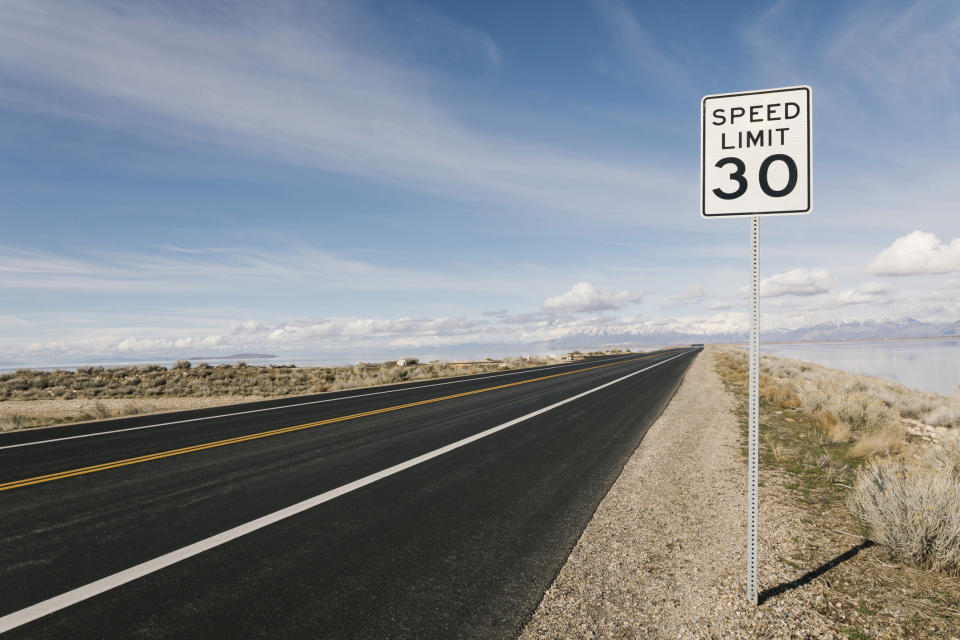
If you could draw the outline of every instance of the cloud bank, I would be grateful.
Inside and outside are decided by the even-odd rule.
[[[263,352],[300,357],[355,357],[359,354],[374,354],[377,358],[411,349],[459,353],[466,348],[477,348],[487,352],[559,349],[627,340],[639,345],[650,339],[655,344],[685,339],[689,336],[726,336],[735,338],[746,329],[745,313],[725,313],[683,318],[642,319],[635,317],[560,315],[539,313],[515,317],[370,318],[308,318],[271,323],[253,319],[235,322],[223,331],[184,330],[181,335],[154,336],[149,333],[155,330],[130,329],[134,335],[118,338],[116,329],[108,335],[91,337],[83,333],[47,341],[36,341],[24,346],[0,339],[0,362],[60,363],[129,360],[172,359],[182,357],[213,356],[241,351]]]

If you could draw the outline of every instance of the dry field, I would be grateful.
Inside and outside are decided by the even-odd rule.
[[[24,369],[0,376],[0,431],[217,406],[280,397],[392,384],[560,363],[560,358],[539,358],[517,357],[503,360],[462,363],[438,362],[398,366],[396,362],[368,363],[342,367],[248,366],[244,363],[210,365],[202,362],[195,366],[183,360],[170,369],[159,365],[116,367],[82,367],[74,371],[67,370],[45,371]]]

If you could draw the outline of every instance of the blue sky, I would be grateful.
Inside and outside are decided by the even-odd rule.
[[[656,4],[610,0],[563,2],[111,2],[3,0],[0,27],[0,212],[4,220],[0,251],[0,362],[35,364],[216,354],[244,350],[322,357],[480,348],[495,352],[607,328],[642,334],[664,327],[712,333],[745,328],[748,226],[746,220],[703,220],[698,216],[699,102],[704,94],[803,84],[813,87],[814,209],[810,216],[775,218],[761,223],[765,327],[794,327],[837,318],[960,319],[960,239],[956,190],[960,141],[960,6],[955,2],[765,2]]]

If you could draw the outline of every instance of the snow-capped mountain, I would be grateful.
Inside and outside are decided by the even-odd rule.
[[[960,321],[940,323],[925,322],[910,318],[895,318],[875,320],[834,320],[794,329],[781,328],[762,331],[761,338],[763,342],[785,342],[917,338],[930,338],[960,335]],[[550,348],[587,348],[606,345],[651,344],[672,344],[692,342],[712,342],[716,343],[741,342],[748,340],[748,332],[746,328],[715,330],[706,327],[675,325],[668,324],[631,327],[627,329],[598,327],[550,341]]]
[[[923,338],[960,335],[960,321],[951,323],[933,323],[920,321],[912,318],[900,318],[896,319],[868,320],[838,320],[823,322],[807,327],[790,330],[779,330],[763,332],[762,338],[769,341],[809,341],[875,339],[900,338]]]

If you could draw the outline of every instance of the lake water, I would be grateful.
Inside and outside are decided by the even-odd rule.
[[[908,387],[932,391],[951,396],[957,395],[960,384],[960,340],[897,340],[891,341],[775,344],[761,345],[761,351],[768,354],[799,359],[854,373],[874,376],[898,382]]]

